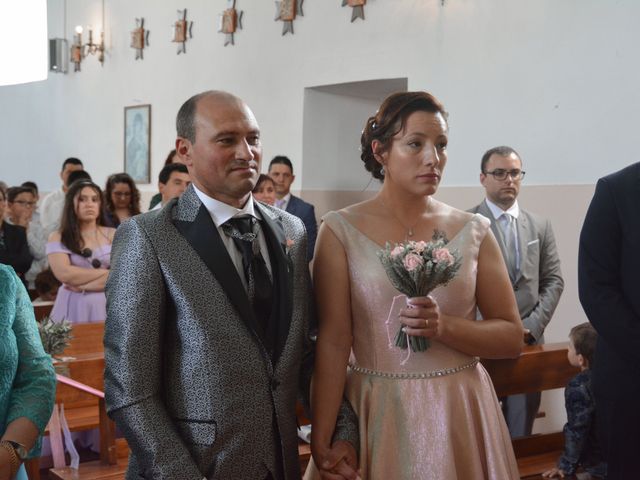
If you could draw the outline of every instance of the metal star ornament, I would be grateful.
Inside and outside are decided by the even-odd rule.
[[[239,11],[235,8],[236,0],[227,0],[227,9],[223,11],[223,13],[219,15],[219,25],[218,32],[225,34],[225,38],[224,47],[229,44],[234,45],[234,34],[238,29],[242,29],[242,23],[243,11]]]
[[[135,59],[143,59],[143,51],[145,46],[149,46],[149,31],[144,28],[144,18],[135,18],[136,23],[136,27],[131,33],[131,47],[136,50],[136,54]]]
[[[275,2],[276,6],[276,14],[275,21],[281,20],[283,24],[282,36],[288,33],[294,34],[293,25],[293,21],[297,15],[303,16],[303,12],[302,8],[303,0],[281,0]]]
[[[364,10],[364,5],[366,4],[366,0],[343,0],[342,6],[348,6],[352,7],[352,11],[351,22],[354,22],[358,17],[365,21]]]
[[[192,31],[193,21],[187,21],[187,9],[182,10],[177,10],[178,20],[172,25],[173,33],[173,37],[172,42],[179,43],[177,50],[177,54],[186,53],[186,41],[192,37]]]

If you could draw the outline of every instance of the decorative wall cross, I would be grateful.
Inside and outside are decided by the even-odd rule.
[[[219,26],[218,31],[225,34],[225,38],[224,47],[229,44],[234,45],[234,34],[238,29],[242,29],[242,23],[243,11],[239,11],[235,8],[236,0],[227,0],[227,8],[219,17]]]
[[[297,15],[303,16],[302,4],[304,0],[281,0],[275,2],[276,6],[276,15],[275,20],[281,20],[283,24],[282,36],[289,32],[292,34],[294,33],[293,26],[293,21]]]
[[[366,0],[343,0],[342,6],[348,6],[352,7],[352,11],[351,22],[353,22],[358,18],[365,19],[364,14],[364,5],[366,4]]]
[[[173,25],[173,38],[172,42],[179,43],[177,50],[177,54],[186,53],[186,41],[192,37],[192,31],[193,21],[187,21],[187,9],[182,10],[176,10],[179,18]]]
[[[135,18],[136,23],[136,27],[131,33],[131,47],[136,50],[136,54],[135,59],[143,59],[143,51],[145,47],[150,45],[148,39],[149,35],[149,31],[144,28],[144,18]]]

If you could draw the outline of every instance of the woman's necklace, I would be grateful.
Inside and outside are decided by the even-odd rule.
[[[412,225],[407,226],[402,222],[392,209],[387,206],[384,201],[380,200],[383,206],[390,212],[393,217],[397,222],[406,232],[405,237],[405,241],[409,241],[410,237],[414,237],[414,230],[418,223],[419,223],[419,219],[415,221]]]

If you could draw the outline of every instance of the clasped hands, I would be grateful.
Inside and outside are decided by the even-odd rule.
[[[429,295],[424,297],[414,297],[407,300],[407,307],[400,310],[399,318],[404,326],[403,330],[406,334],[414,336],[421,336],[429,338],[437,338],[442,334],[442,330],[444,326],[440,309],[436,301]]]
[[[338,440],[332,444],[331,448],[323,449],[319,451],[312,446],[314,460],[317,468],[323,480],[362,480],[357,470],[358,461],[356,452],[353,446],[348,442],[344,440]]]

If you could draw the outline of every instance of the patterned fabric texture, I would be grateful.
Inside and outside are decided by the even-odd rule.
[[[281,286],[280,295],[287,327],[280,352],[274,364],[252,328],[252,313],[245,290],[207,211],[191,187],[178,199],[174,199],[165,208],[135,217],[121,224],[114,239],[111,272],[107,285],[107,318],[105,330],[105,387],[108,410],[124,433],[132,450],[127,478],[179,479],[194,478],[251,480],[265,478],[270,471],[275,478],[296,479],[300,477],[297,450],[295,404],[298,393],[307,394],[313,358],[308,329],[311,306],[304,229],[300,220],[282,211],[261,205],[257,207],[265,222],[265,234],[272,238]],[[343,436],[357,442],[357,423],[352,410],[345,405],[339,430]]]
[[[3,434],[8,424],[20,417],[26,417],[34,423],[40,432],[44,432],[53,408],[56,383],[51,358],[45,353],[39,336],[32,306],[25,288],[11,267],[0,265],[0,435]],[[38,456],[40,447],[38,442],[29,455]]]

